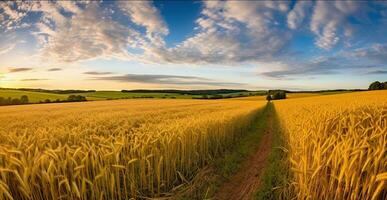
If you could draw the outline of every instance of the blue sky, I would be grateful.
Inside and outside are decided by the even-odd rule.
[[[270,89],[277,88],[299,90],[310,90],[348,88],[365,88],[374,80],[387,81],[387,3],[382,1],[217,1],[112,1],[90,2],[53,1],[47,2],[11,2],[0,2],[0,87],[34,87],[44,88],[116,90],[126,89],[153,88],[197,89],[220,88]]]

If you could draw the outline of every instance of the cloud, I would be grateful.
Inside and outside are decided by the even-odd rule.
[[[61,71],[63,69],[61,68],[51,68],[46,71]]]
[[[4,1],[0,2],[0,32],[4,32],[3,33],[11,31],[11,30],[23,27],[21,22],[23,18],[27,15],[27,7],[22,5],[20,2]],[[16,8],[16,9],[13,8],[17,7]],[[28,4],[23,4],[26,5]]]
[[[315,6],[313,12],[310,24],[310,29],[317,36],[315,43],[317,46],[323,49],[329,50],[339,42],[342,37],[347,38],[352,36],[354,32],[354,28],[349,21],[355,19],[360,22],[367,19],[367,12],[371,11],[367,2],[357,1],[317,1]]]
[[[93,77],[92,80],[116,81],[118,82],[139,83],[149,84],[168,85],[185,85],[189,86],[194,85],[204,85],[224,87],[241,86],[241,87],[245,85],[240,83],[221,82],[214,80],[200,77],[192,76],[167,75],[135,74],[125,74],[127,75],[97,77]]]
[[[363,58],[367,59],[371,61],[375,61],[379,63],[387,64],[387,44],[373,44],[372,46],[364,48],[357,49],[353,51],[349,52],[348,51],[345,55],[349,56],[351,58],[356,59]]]
[[[113,73],[111,72],[100,72],[94,71],[90,71],[88,72],[84,72],[84,74],[91,75],[109,75]]]
[[[15,48],[17,44],[15,43],[11,44],[10,44],[6,46],[0,48],[0,55],[5,54],[11,51]]]
[[[145,27],[146,29],[147,36],[150,40],[153,45],[158,46],[165,46],[164,41],[162,37],[168,34],[169,32],[168,28],[166,24],[162,18],[158,10],[154,7],[150,1],[121,1],[118,6],[126,15],[130,17],[131,21],[138,25]]]
[[[201,16],[196,22],[198,32],[174,47],[170,48],[154,48],[147,51],[149,56],[155,60],[176,63],[195,63],[228,64],[244,62],[254,62],[274,57],[284,49],[291,36],[287,30],[279,27],[276,17],[285,15],[288,8],[288,2],[256,1],[205,1]]]
[[[51,80],[49,79],[44,79],[34,78],[31,78],[27,79],[22,79],[19,81],[40,81]]]
[[[11,68],[7,69],[10,70],[7,72],[12,73],[21,72],[30,71],[34,69],[32,68]]]
[[[292,10],[288,13],[287,18],[287,23],[289,28],[291,29],[295,29],[299,27],[304,20],[307,14],[307,13],[313,4],[313,2],[309,1],[297,1],[295,5]]]
[[[280,69],[272,71],[264,72],[260,73],[262,76],[275,79],[293,79],[302,77],[303,78],[310,78],[316,75],[333,75],[351,72],[352,73],[358,73],[355,71],[362,70],[366,70],[368,71],[377,68],[375,64],[369,63],[358,63],[340,55],[328,57],[323,57],[315,59],[310,62],[297,62],[287,63]]]
[[[375,75],[382,74],[387,74],[387,70],[377,70],[373,71],[370,71],[365,74],[371,74]]]
[[[308,76],[323,74],[341,73],[346,69],[363,69],[367,66],[384,66],[377,63],[385,64],[386,46],[381,44],[339,55],[323,59],[298,61],[298,57],[294,56],[294,45],[292,39],[299,31],[303,34],[311,34],[315,39],[315,45],[320,48],[329,50],[348,40],[356,34],[356,23],[363,24],[375,9],[364,2],[354,1],[297,1],[293,3],[284,1],[204,1],[194,30],[187,38],[173,46],[167,45],[166,40],[170,31],[168,25],[159,11],[151,1],[127,1],[109,2],[108,5],[93,1],[89,2],[85,1],[0,2],[0,32],[11,32],[16,29],[22,29],[27,15],[33,14],[37,17],[29,18],[33,27],[31,31],[38,44],[40,56],[46,60],[70,63],[99,58],[114,58],[144,62],[167,64],[171,63],[199,65],[203,64],[232,65],[256,64],[261,66],[260,73],[266,77],[273,78],[290,78],[299,77],[304,74]],[[5,45],[1,45],[0,53],[7,52],[15,47]],[[109,72],[99,72],[91,71],[84,73],[90,75],[109,75]],[[282,64],[278,67],[260,64],[278,62]],[[386,16],[384,9],[380,9],[380,16]],[[61,68],[52,68],[47,71],[57,71]],[[192,80],[194,82],[206,82],[206,80]],[[172,83],[173,79],[165,79]],[[359,63],[353,62],[355,58]],[[207,80],[211,84],[212,80]]]
[[[126,49],[128,45],[127,41],[133,31],[122,25],[107,18],[103,14],[103,12],[97,4],[90,4],[80,13],[74,16],[66,23],[60,23],[56,28],[54,33],[47,33],[47,43],[42,50],[42,54],[63,62],[73,62],[101,57],[127,56]],[[98,22],[94,21],[99,18]]]

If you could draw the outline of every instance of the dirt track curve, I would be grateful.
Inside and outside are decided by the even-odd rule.
[[[229,180],[222,185],[216,194],[214,198],[216,200],[249,200],[253,199],[254,192],[256,191],[260,184],[261,178],[268,159],[272,144],[273,130],[273,114],[269,113],[267,119],[267,123],[266,128],[264,134],[261,139],[260,144],[257,150],[246,159],[237,173],[232,176]]]

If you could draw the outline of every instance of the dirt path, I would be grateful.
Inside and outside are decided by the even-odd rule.
[[[249,156],[246,160],[242,165],[241,169],[234,175],[230,178],[228,182],[224,183],[218,191],[214,198],[216,200],[251,200],[255,191],[256,191],[260,184],[261,177],[263,174],[263,169],[265,168],[272,144],[273,130],[273,117],[271,112],[267,118],[267,123],[266,127],[265,132],[261,139],[260,144],[256,152]]]

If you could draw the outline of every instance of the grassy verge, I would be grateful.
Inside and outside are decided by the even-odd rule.
[[[215,159],[213,164],[207,168],[200,171],[194,179],[186,191],[182,194],[178,194],[174,199],[210,199],[221,185],[224,182],[230,178],[232,174],[236,172],[241,166],[243,162],[251,153],[255,152],[259,145],[263,134],[267,126],[267,120],[270,114],[271,116],[274,110],[273,105],[269,104],[258,113],[257,114],[257,118],[254,123],[251,127],[250,131],[242,138],[227,152],[222,157]]]
[[[273,111],[273,124],[274,122],[273,131],[274,135],[272,149],[269,156],[267,165],[262,178],[261,184],[258,190],[255,195],[255,199],[258,200],[286,199],[290,197],[285,191],[284,189],[287,184],[290,177],[290,172],[287,166],[286,152],[280,147],[285,147],[286,144],[284,140],[283,135],[281,132],[277,115],[275,113],[274,105],[270,105]]]

